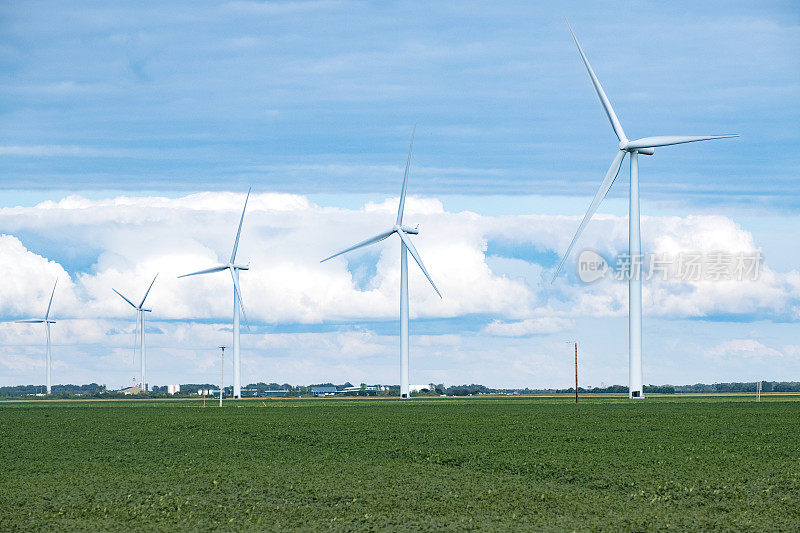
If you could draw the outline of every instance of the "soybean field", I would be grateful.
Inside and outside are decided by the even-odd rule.
[[[213,531],[268,530],[657,530],[800,530],[800,397],[775,395],[756,403],[752,397],[651,397],[639,402],[620,398],[587,398],[577,405],[569,398],[416,398],[408,401],[357,399],[243,400],[229,402],[222,408],[196,400],[65,401],[0,402],[0,466],[0,524],[4,531],[192,530]]]

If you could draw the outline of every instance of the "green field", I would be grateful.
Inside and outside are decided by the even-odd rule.
[[[588,399],[577,406],[567,398],[360,400],[279,400],[230,402],[222,409],[196,401],[41,401],[0,403],[0,463],[4,471],[0,487],[0,526],[4,530],[132,530],[397,529],[651,530],[655,529],[800,530],[800,396],[767,396],[758,404],[750,397],[654,397],[640,402],[618,398]]]

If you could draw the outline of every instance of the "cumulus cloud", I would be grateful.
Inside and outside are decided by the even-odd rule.
[[[715,359],[726,359],[733,358],[737,359],[746,358],[768,358],[783,357],[781,351],[769,347],[754,339],[736,339],[724,342],[710,349],[706,353],[707,356]]]
[[[73,303],[78,303],[69,276],[61,265],[56,262],[31,252],[14,236],[3,234],[0,238],[0,270],[3,274],[3,280],[0,284],[0,297],[5,314],[22,318],[41,318],[45,315],[54,284],[57,278],[60,282],[60,299],[64,298]],[[59,306],[53,308],[52,312],[56,312],[61,306],[58,301]]]
[[[176,276],[228,261],[243,200],[242,193],[200,193],[178,198],[126,196],[97,200],[74,196],[33,206],[0,209],[2,265],[6,274],[0,285],[0,311],[6,318],[41,313],[42,302],[55,276],[62,279],[56,300],[60,313],[72,318],[128,316],[127,305],[111,291],[112,286],[133,300],[139,300],[156,271],[161,273],[149,300],[161,319],[222,319],[230,315],[232,284],[225,272],[183,279]],[[425,318],[444,318],[488,314],[499,320],[486,328],[486,333],[522,335],[565,325],[557,320],[585,316],[624,316],[627,311],[627,285],[611,279],[588,285],[576,281],[573,256],[567,263],[567,273],[549,285],[552,263],[517,252],[526,247],[558,256],[566,247],[577,218],[558,216],[482,216],[471,212],[447,212],[438,199],[409,197],[404,220],[410,225],[420,224],[421,234],[413,237],[422,257],[445,298],[439,300],[412,260],[410,267],[412,315]],[[396,316],[399,293],[399,244],[395,237],[320,265],[318,260],[389,227],[393,224],[397,198],[368,203],[359,209],[320,207],[301,195],[268,193],[251,196],[236,262],[251,264],[240,276],[249,318],[256,323],[320,323],[333,320],[390,319]],[[800,273],[772,271],[766,262],[758,279],[747,281],[683,281],[655,278],[644,283],[644,313],[667,318],[757,314],[762,318],[797,318],[800,299]],[[643,218],[644,250],[675,256],[683,251],[759,252],[752,235],[729,218],[717,216]],[[592,247],[608,257],[627,249],[626,218],[601,215],[588,228],[578,247]],[[77,254],[88,267],[69,271],[62,265]],[[486,255],[492,241],[505,243],[500,254]]]
[[[502,322],[496,320],[484,327],[483,332],[490,335],[515,337],[547,333],[554,333],[574,327],[573,321],[568,319],[553,317],[547,317],[545,318],[534,318],[513,322]]]
[[[134,300],[141,297],[154,273],[161,272],[150,301],[161,318],[221,318],[227,316],[232,293],[230,277],[223,273],[177,280],[177,275],[209,267],[228,260],[244,195],[229,193],[203,193],[176,199],[122,197],[104,200],[90,200],[75,196],[29,208],[11,208],[0,211],[0,227],[8,232],[35,236],[34,241],[66,242],[71,250],[85,249],[92,267],[86,271],[71,272],[79,300],[62,306],[71,317],[124,316],[127,305],[111,291],[112,286]],[[316,323],[331,319],[374,318],[385,319],[395,316],[399,291],[399,243],[394,238],[363,252],[319,264],[321,258],[393,225],[396,200],[367,205],[359,210],[321,208],[302,196],[283,194],[256,194],[251,198],[236,262],[251,263],[251,269],[240,274],[248,316],[259,323]],[[471,313],[497,313],[510,316],[524,315],[532,300],[532,292],[523,281],[494,274],[485,262],[479,226],[471,215],[444,212],[439,200],[409,197],[405,220],[422,223],[422,235],[414,238],[427,267],[447,298],[440,301],[412,261],[410,279],[413,315],[451,317]],[[366,289],[360,291],[353,279],[353,266],[365,258],[364,252],[376,258],[375,273]],[[5,284],[18,290],[45,284],[43,279],[22,278],[11,268]],[[5,298],[2,311],[7,317],[34,310],[22,300],[13,308]],[[32,255],[13,237],[17,255]],[[23,271],[41,278],[42,267]],[[67,301],[59,289],[59,302]]]
[[[7,320],[43,315],[54,279],[60,279],[53,306],[55,342],[73,356],[69,368],[97,368],[99,374],[130,382],[134,312],[111,288],[116,289],[139,302],[156,271],[160,274],[147,303],[153,310],[148,344],[173,362],[164,368],[194,367],[200,375],[218,365],[216,346],[229,338],[233,298],[230,276],[223,272],[178,280],[177,275],[228,262],[244,197],[243,193],[199,193],[178,198],[123,196],[98,200],[74,196],[33,206],[0,209],[0,314]],[[277,371],[297,377],[310,368],[338,375],[375,376],[363,368],[395,374],[397,346],[395,328],[375,325],[398,320],[400,242],[395,238],[321,264],[320,259],[392,226],[398,199],[394,198],[351,209],[318,206],[300,194],[252,194],[236,261],[251,266],[240,274],[245,304],[253,331],[243,336],[243,344],[254,353],[278,358],[245,357],[246,375]],[[445,365],[434,369],[438,360],[460,366],[459,357],[491,365],[502,359],[509,367],[522,364],[531,377],[548,367],[546,351],[538,364],[514,362],[514,337],[554,335],[574,329],[577,321],[622,318],[627,314],[627,284],[609,279],[588,285],[578,282],[573,257],[556,283],[549,284],[554,261],[565,248],[578,221],[576,216],[490,216],[446,210],[437,198],[408,197],[405,223],[420,226],[420,234],[412,237],[428,269],[445,297],[439,299],[413,261],[409,262],[413,344],[429,367],[428,380],[444,379]],[[768,258],[758,279],[746,282],[651,280],[644,283],[645,314],[665,320],[738,315],[766,320],[796,320],[800,299],[800,276],[796,271],[778,272],[769,268]],[[753,252],[759,249],[751,234],[724,216],[646,217],[643,221],[644,249],[657,253],[713,250]],[[3,364],[20,372],[22,357],[38,357],[44,333],[33,325],[4,323],[0,329],[0,339],[6,347]],[[588,228],[578,247],[591,247],[606,256],[626,250],[627,219],[601,214]],[[708,352],[709,357],[753,357],[759,353],[776,355],[758,345],[723,345]],[[478,354],[474,344],[491,337],[494,348]]]

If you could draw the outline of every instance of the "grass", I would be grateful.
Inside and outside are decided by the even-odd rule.
[[[362,400],[278,400],[230,402],[222,409],[194,401],[49,401],[0,403],[0,459],[4,472],[0,488],[0,522],[5,530],[153,530],[376,529],[697,530],[800,530],[800,396],[766,396],[757,404],[751,397],[658,397],[636,402],[621,398],[589,399],[576,406],[569,398]]]

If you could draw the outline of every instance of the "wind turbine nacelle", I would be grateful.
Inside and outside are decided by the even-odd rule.
[[[417,234],[420,232],[419,231],[418,227],[410,227],[405,225],[401,225],[400,228],[404,233],[409,234]]]
[[[233,264],[231,265],[234,269],[241,270],[249,270],[249,265],[240,265]]]
[[[619,149],[631,153],[638,153],[644,155],[654,155],[654,148],[651,147],[635,148],[629,146],[630,141],[624,139],[619,142]]]

